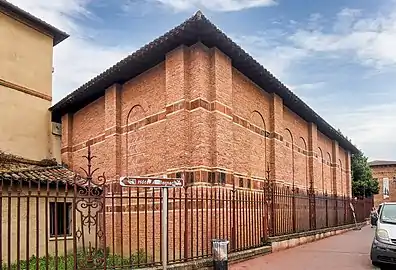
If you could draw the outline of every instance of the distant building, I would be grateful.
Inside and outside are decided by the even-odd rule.
[[[1,117],[0,124],[0,151],[35,161],[55,158],[60,160],[60,136],[52,134],[59,134],[61,131],[52,130],[49,109],[51,105],[52,93],[53,47],[68,37],[68,35],[4,0],[0,0],[0,113]]]
[[[374,203],[377,207],[380,203],[390,201],[396,201],[396,161],[390,161],[377,160],[368,163],[372,171],[373,178],[379,182],[379,194],[374,195]]]

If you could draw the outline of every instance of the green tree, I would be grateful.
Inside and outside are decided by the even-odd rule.
[[[373,179],[371,169],[368,164],[368,158],[360,151],[357,153],[352,155],[351,159],[352,181],[352,190],[353,196],[360,197],[369,197],[375,194],[378,194],[379,190],[379,184],[377,180]]]

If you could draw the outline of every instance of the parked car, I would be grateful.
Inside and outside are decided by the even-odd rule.
[[[378,217],[376,230],[371,249],[371,253],[370,255],[373,265],[377,265],[383,263],[388,264],[392,264],[396,265],[396,202],[391,202],[387,203],[383,203],[380,207],[379,213]]]

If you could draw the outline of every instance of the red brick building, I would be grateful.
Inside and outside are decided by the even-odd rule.
[[[374,195],[374,203],[377,208],[380,203],[387,202],[396,201],[396,161],[376,160],[368,163],[372,171],[373,178],[377,180],[379,184],[379,194]]]
[[[118,180],[123,175],[157,175],[187,172],[187,183],[221,183],[249,189],[261,188],[269,170],[270,180],[305,189],[312,183],[316,191],[351,196],[350,155],[358,149],[333,128],[249,55],[199,12],[184,23],[148,44],[74,91],[51,108],[53,121],[62,123],[62,161],[77,172],[84,163],[83,157],[89,144],[97,158],[94,165],[104,171],[109,179]]]

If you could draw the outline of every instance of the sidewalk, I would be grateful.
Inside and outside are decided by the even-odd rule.
[[[352,270],[379,269],[371,266],[370,255],[371,242],[374,236],[374,230],[370,226],[366,226],[359,231],[351,231],[341,235],[335,236],[287,250],[267,255],[237,264],[231,266],[230,269],[235,270],[249,269],[250,270],[282,270],[286,269],[301,270],[309,270],[313,269],[326,270],[341,270],[348,269]]]

